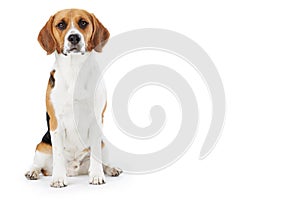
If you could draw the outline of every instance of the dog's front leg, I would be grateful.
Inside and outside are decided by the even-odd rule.
[[[64,150],[63,141],[64,133],[62,128],[60,127],[55,130],[56,131],[51,131],[52,150],[53,152],[53,169],[51,187],[60,188],[60,187],[64,187],[67,185],[66,168],[64,155],[63,150]]]
[[[101,141],[102,129],[94,122],[91,126],[89,130],[89,137],[91,151],[90,156],[89,178],[89,183],[92,184],[97,185],[104,184],[105,182],[105,178],[102,163]]]

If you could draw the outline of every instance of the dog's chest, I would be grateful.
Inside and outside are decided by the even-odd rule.
[[[90,77],[84,77],[79,80],[78,76],[82,71],[82,67],[86,67],[88,69],[89,66],[85,66],[80,60],[76,62],[75,61],[71,62],[68,60],[64,60],[56,63],[56,71],[54,76],[55,82],[55,86],[51,93],[51,99],[56,117],[58,122],[63,130],[62,131],[64,134],[64,146],[66,157],[69,158],[68,160],[76,159],[76,155],[84,149],[88,148],[89,144],[89,124],[91,123],[92,115],[92,109],[93,107],[92,102],[94,100],[89,97],[92,95],[87,95]]]
[[[96,61],[97,54],[92,53],[89,55],[80,56],[72,58],[68,55],[67,57],[62,56],[58,56],[54,67],[56,71],[54,75],[55,85],[51,92],[51,100],[59,126],[64,130],[60,130],[64,133],[64,150],[68,161],[77,160],[79,155],[90,146],[89,133],[89,129],[90,125],[97,122],[101,122],[101,114],[106,104],[106,92],[104,84],[102,80],[98,82],[98,80],[103,69],[100,68]]]

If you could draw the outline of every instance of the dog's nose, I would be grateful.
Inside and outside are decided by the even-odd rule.
[[[69,34],[68,41],[71,42],[72,45],[74,45],[78,44],[81,38],[80,37],[78,34],[71,34],[70,36]]]

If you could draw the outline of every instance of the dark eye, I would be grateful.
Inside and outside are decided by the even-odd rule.
[[[63,21],[62,21],[56,25],[57,28],[61,30],[64,30],[66,28],[67,24]]]
[[[86,20],[80,19],[78,23],[78,24],[81,29],[85,29],[87,27],[88,23],[89,22],[84,21]]]

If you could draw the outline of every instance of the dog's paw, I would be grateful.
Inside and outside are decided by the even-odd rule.
[[[29,180],[37,180],[39,177],[39,171],[37,170],[31,170],[33,171],[29,171],[25,173],[25,177]]]
[[[120,175],[123,171],[120,169],[115,167],[105,166],[104,169],[105,174],[107,174],[109,176],[116,177]]]
[[[52,182],[51,182],[50,186],[56,188],[60,188],[64,187],[68,185],[66,178],[67,177],[61,177],[59,178],[53,178]]]
[[[89,183],[93,185],[98,185],[105,184],[105,177],[103,173],[96,175],[94,175],[90,174],[89,177]]]

